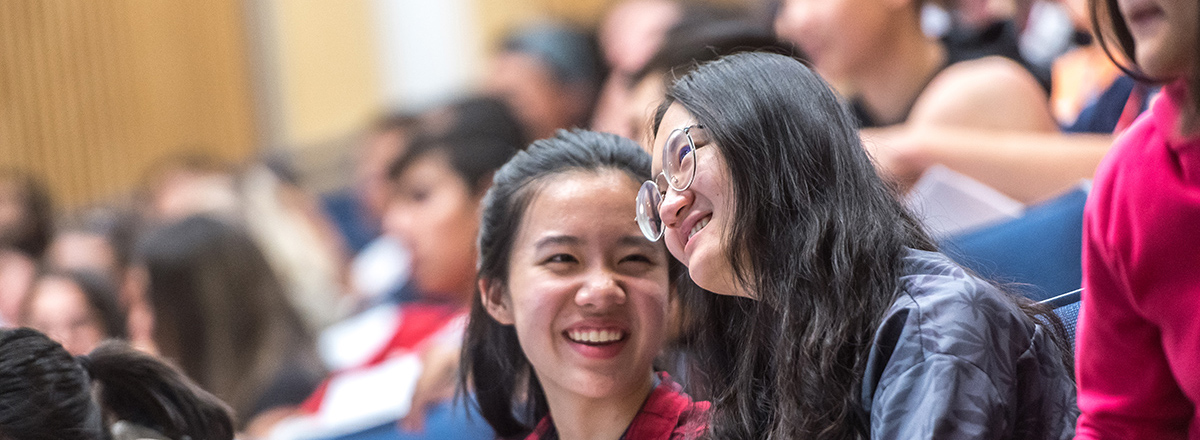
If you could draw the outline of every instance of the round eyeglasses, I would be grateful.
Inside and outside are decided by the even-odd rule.
[[[695,177],[696,165],[695,154],[696,146],[692,135],[695,130],[704,130],[702,125],[693,125],[674,130],[669,135],[662,151],[662,172],[652,180],[645,181],[637,194],[636,213],[636,220],[645,237],[651,241],[657,241],[663,234],[663,225],[659,211],[660,204],[665,195],[664,187],[668,186],[676,191],[683,191],[689,188]]]

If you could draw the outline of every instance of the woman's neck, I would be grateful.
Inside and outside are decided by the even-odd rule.
[[[594,399],[582,397],[577,394],[543,382],[543,386],[556,431],[560,440],[617,440],[623,435],[643,405],[653,388],[653,373],[645,375],[645,380],[623,393],[602,399]]]
[[[947,54],[943,46],[920,32],[919,25],[896,24],[896,37],[888,39],[866,58],[873,61],[851,73],[850,87],[871,115],[884,126],[904,122],[912,106],[933,77],[946,63]]]

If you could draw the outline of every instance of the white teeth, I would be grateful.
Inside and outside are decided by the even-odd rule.
[[[568,332],[568,337],[575,342],[592,343],[606,343],[620,340],[623,336],[623,332],[618,330],[599,330],[579,331],[577,330]]]
[[[707,225],[711,219],[711,216],[705,218],[700,221],[694,226],[690,232],[689,237],[693,236],[697,233]]]

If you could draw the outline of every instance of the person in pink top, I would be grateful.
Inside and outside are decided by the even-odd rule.
[[[1133,76],[1165,84],[1163,91],[1147,112],[1122,135],[1097,170],[1094,188],[1085,210],[1083,262],[1084,290],[1077,349],[1078,403],[1080,407],[1076,439],[1200,439],[1200,291],[1200,115],[1200,42],[1200,7],[1195,0],[1101,0],[1093,3],[1093,19],[1107,48],[1115,45],[1132,64],[1128,69]]]

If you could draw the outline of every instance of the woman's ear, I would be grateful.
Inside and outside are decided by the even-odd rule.
[[[513,325],[515,322],[513,317],[510,299],[504,294],[502,286],[497,283],[493,283],[491,279],[479,279],[478,286],[482,302],[489,314],[498,322],[503,325]]]

